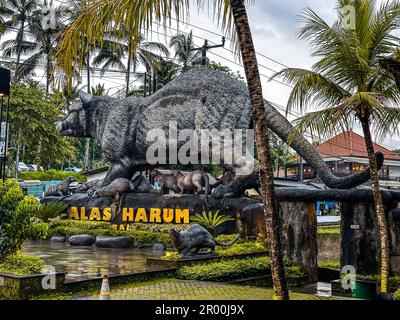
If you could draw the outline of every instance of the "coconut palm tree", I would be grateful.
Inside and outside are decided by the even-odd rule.
[[[179,33],[171,37],[170,41],[169,46],[174,49],[175,53],[174,57],[178,63],[182,64],[182,71],[187,70],[195,61],[201,57],[201,51],[192,51],[195,47],[193,40],[192,30],[187,34],[183,33]]]
[[[25,40],[22,45],[23,51],[26,54],[31,54],[25,61],[19,64],[18,71],[18,76],[21,80],[34,72],[37,67],[43,62],[45,66],[46,86],[46,93],[48,95],[51,81],[51,71],[53,67],[52,61],[56,48],[56,38],[57,34],[62,28],[60,21],[62,10],[62,6],[53,7],[53,2],[44,1],[42,5],[38,6],[38,9],[33,12],[33,15],[29,22],[30,35],[29,39]],[[9,56],[17,50],[18,44],[12,41],[5,41],[1,47],[4,51],[4,55]],[[50,25],[49,26],[43,23],[47,8],[54,10],[54,24]]]
[[[4,23],[2,23],[3,27],[2,35],[11,32],[17,31],[16,39],[4,41],[3,46],[14,49],[8,50],[4,52],[4,56],[11,56],[16,55],[16,63],[17,65],[15,75],[16,80],[18,80],[20,67],[21,55],[30,47],[26,40],[27,27],[31,20],[32,20],[33,14],[37,7],[36,1],[32,0],[2,0],[0,3],[0,15],[2,16]]]
[[[384,208],[380,191],[377,162],[375,157],[371,131],[378,136],[397,134],[400,118],[400,110],[398,106],[400,95],[394,77],[380,68],[379,60],[395,52],[399,40],[393,33],[398,27],[400,16],[400,3],[396,1],[386,2],[377,9],[375,0],[338,0],[338,20],[331,26],[310,8],[304,10],[301,19],[304,25],[298,31],[299,38],[310,41],[313,50],[312,54],[318,59],[310,70],[291,68],[285,69],[275,75],[294,85],[287,106],[288,110],[295,108],[301,111],[306,111],[309,104],[319,106],[318,110],[308,113],[297,120],[294,135],[308,129],[315,134],[326,136],[350,129],[357,123],[362,126],[371,172],[371,182],[379,230],[381,251],[381,292],[388,292],[389,257],[388,238]],[[344,6],[352,5],[355,10],[354,25],[350,26],[345,23]]]
[[[118,35],[122,32],[119,30],[114,30],[108,33],[97,55],[93,60],[93,65],[96,66],[102,65],[101,74],[103,75],[108,68],[115,67],[126,72],[126,85],[125,94],[128,95],[129,91],[131,70],[136,71],[139,64],[140,65],[144,65],[147,72],[156,71],[160,66],[162,58],[169,55],[168,49],[161,43],[149,41],[144,41],[145,39],[143,35],[139,35],[138,44],[136,51],[132,51],[132,43],[135,41],[134,36],[126,26],[123,31],[124,37],[121,39]],[[124,61],[125,57],[127,57],[126,67]]]
[[[244,0],[216,0],[208,2],[213,9],[217,20],[225,33],[230,33],[234,44],[238,40],[248,84],[253,116],[260,173],[261,188],[263,196],[264,210],[271,256],[271,267],[275,298],[284,300],[289,299],[283,264],[280,236],[279,219],[273,184],[273,169],[271,163],[270,149],[260,75]],[[101,44],[105,34],[124,25],[130,26],[129,32],[133,35],[132,52],[136,52],[142,28],[149,29],[154,21],[167,27],[172,21],[171,17],[176,17],[180,20],[187,20],[189,9],[193,6],[191,1],[183,0],[95,0],[88,3],[83,11],[65,31],[57,55],[57,66],[63,69],[67,76],[73,77],[73,66],[76,62],[82,67],[84,58],[78,56],[79,50],[85,40],[92,44]],[[202,9],[206,1],[202,0],[194,0],[193,3]]]

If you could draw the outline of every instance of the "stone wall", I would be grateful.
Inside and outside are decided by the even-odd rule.
[[[379,273],[380,254],[380,243],[377,219],[373,209],[373,204],[369,203],[355,203],[343,202],[341,208],[342,212],[341,225],[341,266],[350,265],[354,266],[359,274],[375,274]],[[400,274],[400,218],[399,209],[394,209],[396,202],[385,206],[389,236],[391,267],[392,274]]]

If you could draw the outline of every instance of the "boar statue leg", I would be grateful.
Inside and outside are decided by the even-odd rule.
[[[114,163],[110,165],[109,169],[105,178],[104,178],[102,186],[106,186],[112,183],[115,179],[120,178],[125,178],[129,180],[130,180],[135,172],[134,166],[128,166],[121,163]]]
[[[130,180],[131,180],[135,172],[135,170],[134,166],[127,166],[123,164],[119,163],[111,163],[107,172],[106,176],[102,182],[102,185],[97,187],[92,188],[88,191],[88,195],[93,196],[94,192],[103,187],[107,186],[112,183],[115,179],[120,178],[124,178]]]

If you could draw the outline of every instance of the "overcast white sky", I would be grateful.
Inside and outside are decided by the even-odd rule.
[[[313,62],[308,44],[296,38],[296,31],[300,26],[298,16],[304,8],[310,7],[331,24],[335,18],[336,0],[255,0],[253,4],[248,6],[248,13],[255,44],[256,51],[285,65],[292,67],[310,68]],[[267,77],[272,75],[271,69],[279,71],[283,66],[258,55],[258,61],[260,65],[260,72],[266,77],[262,77],[264,93],[265,98],[280,105],[285,106],[291,89],[277,82],[269,82]],[[190,24],[221,34],[220,30],[208,12],[198,13],[196,7],[191,10]],[[236,61],[234,55],[227,50],[220,48],[210,51],[207,57],[228,66],[233,70],[243,72],[242,67],[225,59]],[[98,83],[104,83],[108,89],[119,85],[123,86],[124,74],[109,73],[104,79],[95,74],[91,82]],[[193,30],[194,35],[216,43],[220,43],[220,36],[193,27],[180,24],[180,30],[186,32]],[[169,43],[169,38],[154,32],[149,34],[148,39],[165,43]],[[391,138],[380,142],[393,148],[400,147],[398,138]],[[204,40],[195,37],[195,45],[202,46]],[[177,30],[169,30],[169,35],[175,34]],[[230,42],[227,42],[225,49],[230,49]],[[377,0],[378,5],[384,0]],[[158,32],[165,33],[160,28]],[[112,88],[110,94],[116,91]]]

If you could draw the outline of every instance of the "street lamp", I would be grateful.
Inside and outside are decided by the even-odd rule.
[[[10,89],[11,73],[9,69],[0,68],[0,96],[1,100],[0,105],[0,177],[4,183],[5,177],[5,170],[7,158],[8,137],[9,133],[9,120],[10,98]],[[6,121],[3,123],[3,105],[5,97],[7,97],[6,117]]]

